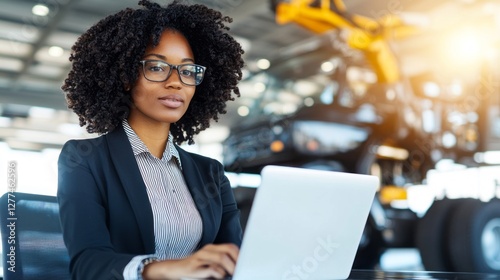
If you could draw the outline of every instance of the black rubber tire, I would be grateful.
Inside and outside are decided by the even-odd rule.
[[[494,219],[500,218],[500,201],[496,199],[486,203],[476,200],[469,200],[462,203],[452,216],[450,220],[450,233],[448,241],[449,254],[455,271],[487,273],[500,273],[500,267],[492,268],[485,259],[481,242],[482,234],[488,222]]]
[[[366,239],[364,243],[360,243],[360,245],[357,251],[353,265],[353,269],[375,269],[378,264],[379,264],[381,256],[385,250],[385,245],[380,231],[375,228],[375,223],[370,215],[364,229],[363,235]]]
[[[416,246],[419,250],[423,264],[426,270],[431,271],[453,271],[453,266],[448,253],[447,243],[449,224],[449,218],[451,214],[464,200],[462,199],[442,199],[434,202],[423,217],[418,222],[415,237],[415,242]]]

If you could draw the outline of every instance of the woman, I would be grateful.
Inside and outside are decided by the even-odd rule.
[[[63,148],[59,160],[59,179],[58,196],[64,240],[70,256],[70,269],[73,279],[172,279],[184,277],[211,277],[220,278],[233,273],[242,234],[237,206],[221,164],[212,159],[186,152],[176,145],[186,141],[192,145],[194,135],[207,128],[211,119],[217,120],[219,114],[225,113],[225,103],[239,95],[237,84],[241,77],[243,51],[238,43],[226,33],[226,23],[232,20],[202,5],[186,5],[175,2],[165,7],[143,0],[138,3],[145,8],[123,10],[100,21],[81,36],[73,47],[72,68],[62,88],[66,93],[69,107],[79,116],[80,123],[90,133],[104,134],[94,139],[68,141]]]

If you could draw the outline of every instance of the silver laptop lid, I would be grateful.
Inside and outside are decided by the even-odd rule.
[[[296,280],[309,279],[346,279],[350,272],[375,193],[379,185],[379,179],[374,176],[277,166],[266,166],[261,173],[262,177],[261,185],[258,189],[251,210],[233,279],[239,280],[270,279]]]

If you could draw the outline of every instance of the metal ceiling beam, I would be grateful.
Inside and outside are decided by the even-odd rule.
[[[54,93],[48,93],[36,91],[22,90],[14,92],[8,89],[0,89],[0,104],[18,104],[32,106],[51,108],[59,110],[67,110],[67,106],[64,95],[62,93],[58,94]]]
[[[68,72],[63,72],[63,74],[59,76],[55,77],[49,77],[38,74],[32,73],[25,73],[23,77],[23,78],[27,78],[42,79],[50,83],[61,83],[65,77],[66,77],[69,70],[69,66],[66,66],[63,71],[67,71]],[[0,77],[5,77],[11,79],[15,79],[19,77],[19,73],[5,70],[0,70]],[[20,90],[22,87],[21,88],[19,84],[15,85],[17,86],[16,90]]]
[[[59,24],[64,17],[68,12],[73,5],[80,0],[68,0],[66,3],[62,4],[58,11],[45,27],[37,40],[33,45],[33,47],[29,55],[25,58],[23,67],[19,73],[17,77],[13,82],[12,92],[18,91],[20,87],[20,83],[22,82],[22,78],[26,75],[29,69],[35,60],[36,53],[44,46],[47,40],[52,33],[58,28]]]

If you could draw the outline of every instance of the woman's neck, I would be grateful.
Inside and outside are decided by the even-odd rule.
[[[169,133],[170,125],[169,123],[154,122],[142,120],[138,121],[134,118],[129,118],[128,122],[130,126],[146,146],[151,153],[153,155],[158,158],[162,158],[163,153],[166,147]]]

